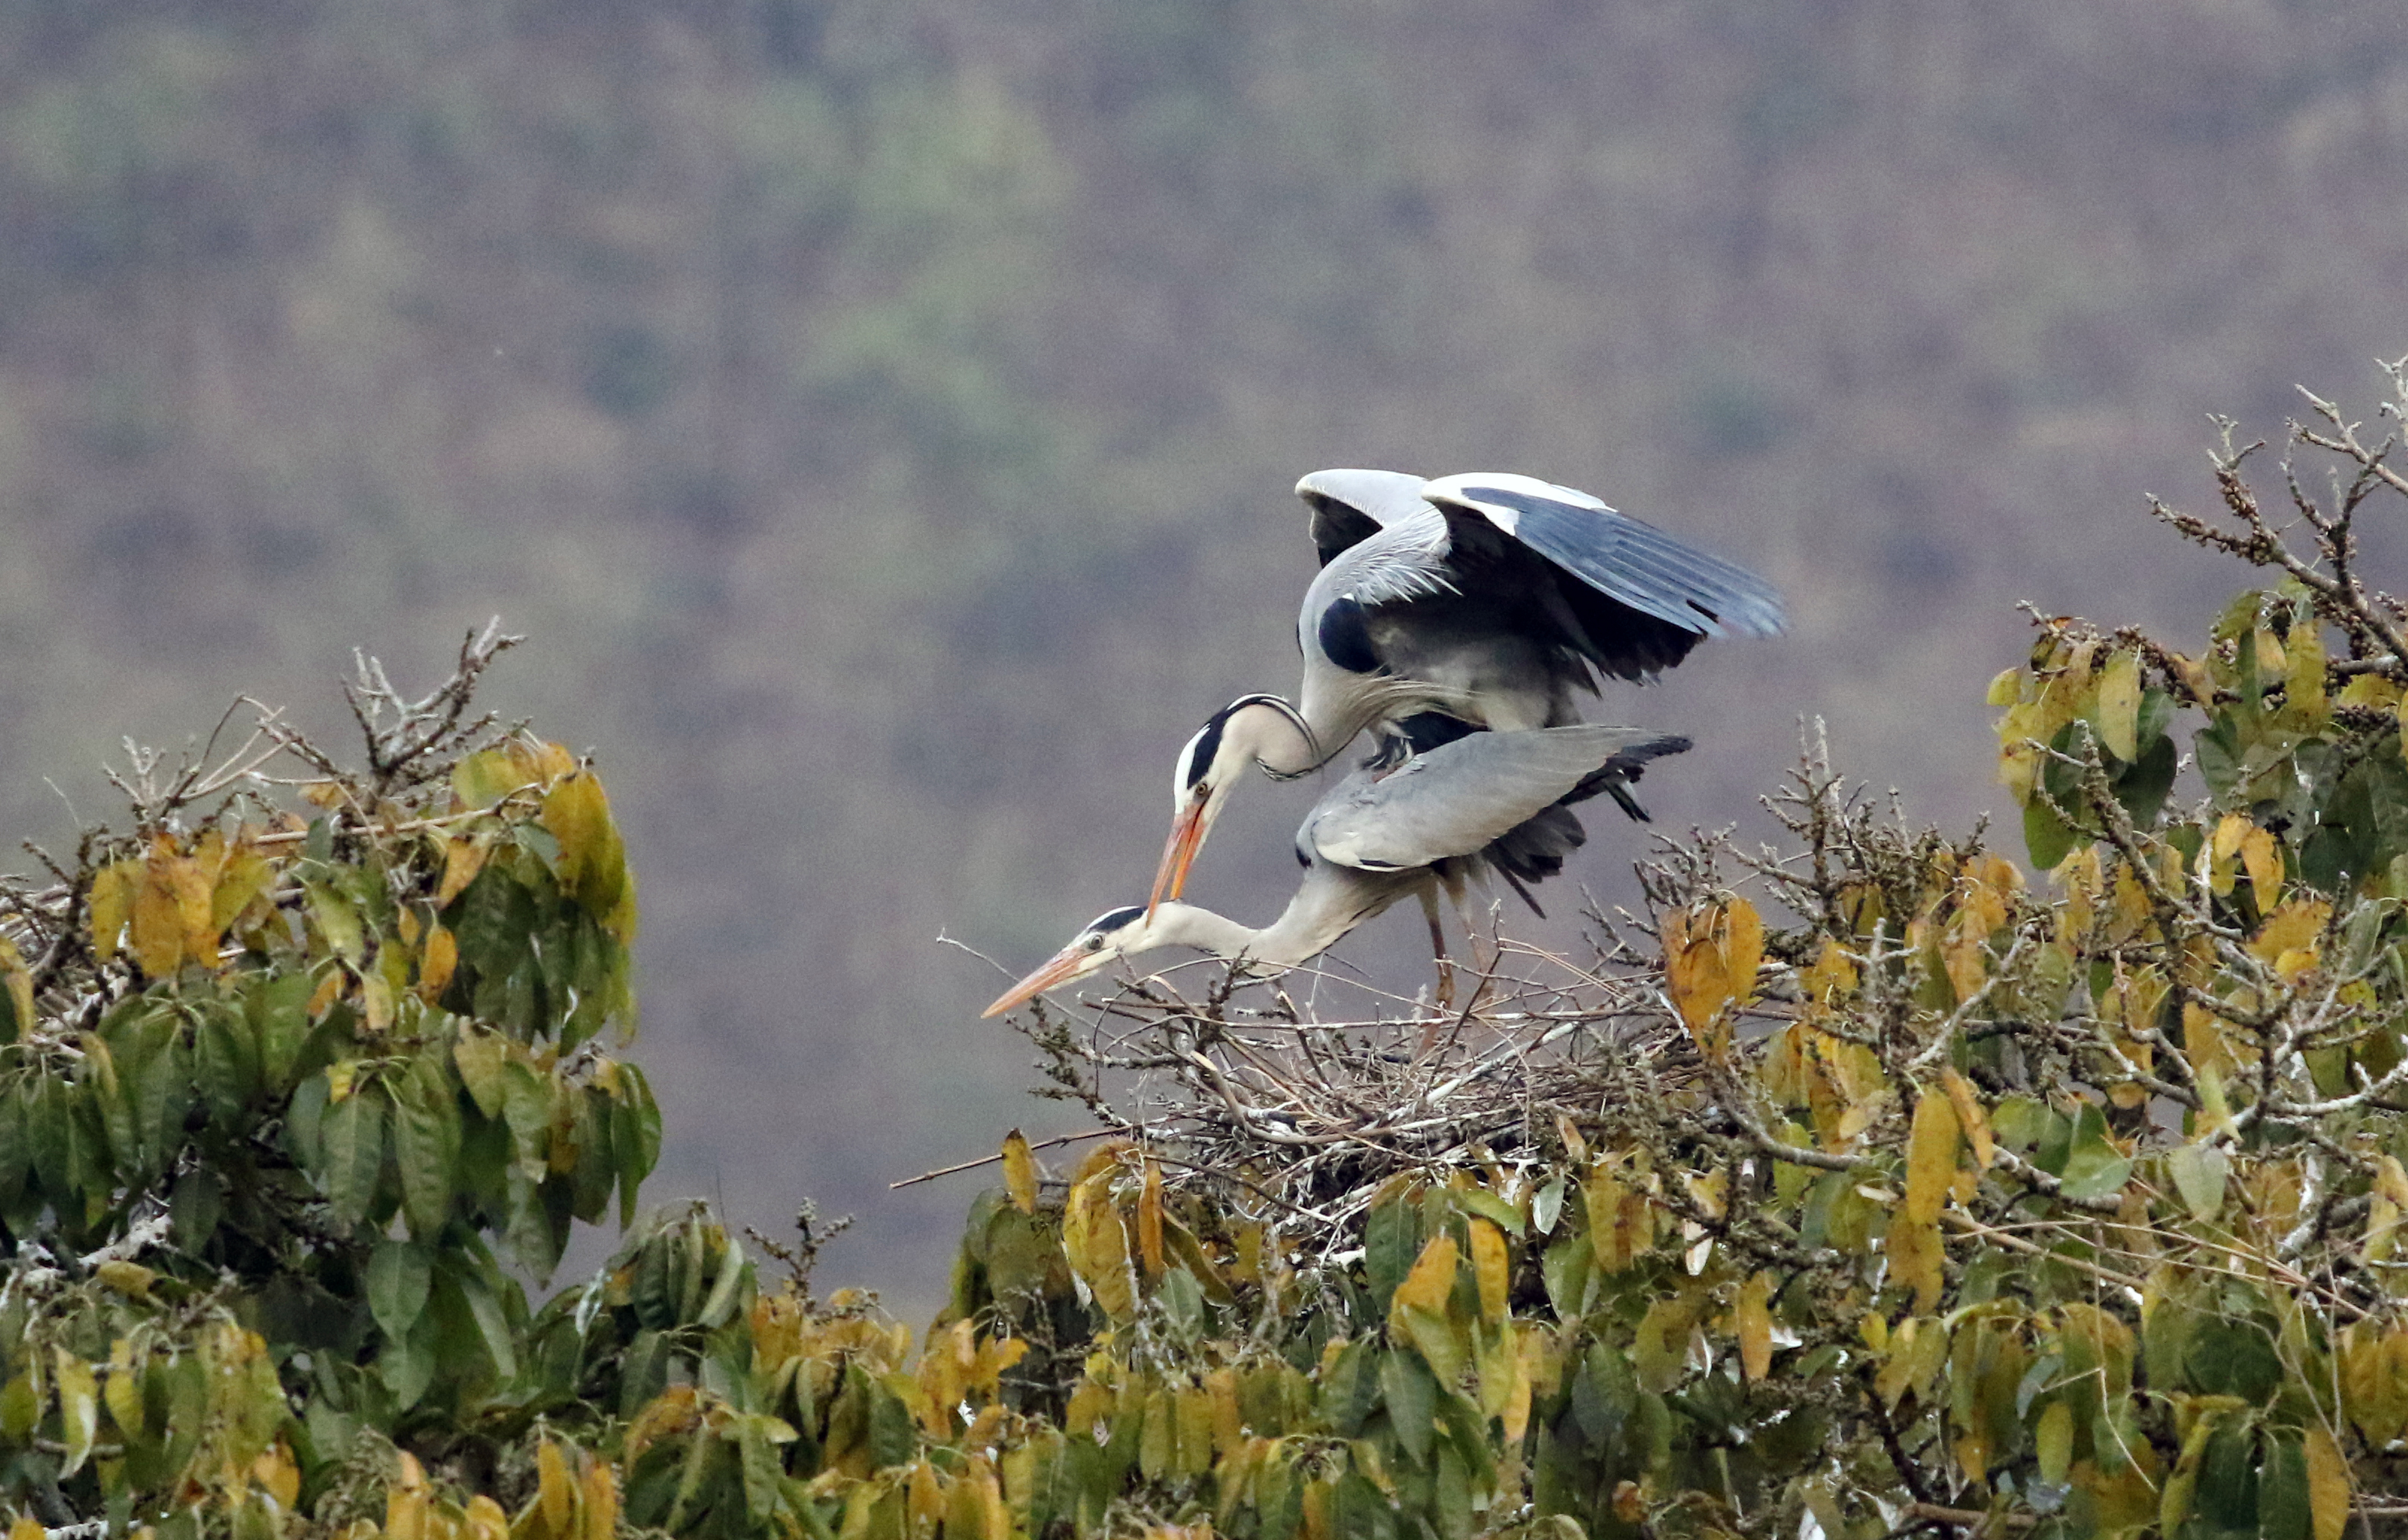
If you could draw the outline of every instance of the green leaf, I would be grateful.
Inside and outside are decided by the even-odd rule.
[[[377,1359],[376,1371],[399,1409],[406,1410],[417,1403],[434,1380],[438,1361],[437,1343],[440,1334],[432,1312],[423,1312],[406,1339],[388,1339]]]
[[[1370,1291],[1369,1308],[1374,1315],[1385,1314],[1391,1295],[1410,1271],[1421,1249],[1416,1216],[1411,1203],[1394,1198],[1374,1207],[1365,1222],[1365,1280]]]
[[[730,1236],[726,1244],[717,1278],[697,1319],[706,1330],[714,1330],[725,1324],[735,1311],[749,1273],[748,1263],[741,1244]]]
[[[777,1446],[796,1437],[792,1428],[777,1418],[760,1414],[747,1414],[738,1418],[736,1426],[747,1513],[755,1524],[767,1524],[776,1512],[780,1498],[780,1479],[783,1473]]]
[[[2094,1104],[2084,1103],[2061,1173],[2066,1195],[2080,1199],[2109,1197],[2120,1191],[2128,1178],[2133,1163],[2108,1143],[2103,1116]]]
[[[319,1182],[336,1216],[346,1227],[356,1225],[366,1216],[374,1195],[385,1150],[387,1098],[382,1086],[373,1081],[326,1107],[319,1129],[322,1162]]]
[[[1417,1464],[1427,1465],[1434,1436],[1438,1386],[1417,1353],[1391,1350],[1381,1355],[1379,1375],[1382,1394],[1401,1448]]]
[[[365,938],[359,914],[349,900],[325,882],[305,882],[304,886],[308,911],[317,931],[332,954],[356,969],[365,955]]]
[[[2075,834],[2047,803],[2036,795],[2023,809],[2023,828],[2028,850],[2035,868],[2053,871],[2080,842]]]
[[[432,1276],[429,1254],[421,1244],[388,1239],[380,1243],[368,1262],[366,1281],[368,1303],[374,1318],[391,1342],[406,1339],[424,1310]]]
[[[2144,831],[2155,826],[2173,785],[2179,756],[2172,740],[2160,735],[2143,751],[2139,760],[2123,770],[2112,784],[2112,791],[2136,827]]]
[[[178,1246],[188,1254],[198,1255],[214,1235],[223,1210],[223,1182],[214,1172],[203,1168],[190,1171],[177,1180],[170,1202],[171,1227]]]
[[[537,777],[521,759],[503,750],[487,750],[466,756],[453,767],[451,786],[464,809],[480,811],[492,807],[509,793],[535,783]]]
[[[203,1005],[195,1030],[194,1072],[197,1086],[213,1119],[230,1130],[239,1127],[260,1089],[260,1067],[256,1039],[250,1022],[222,1002],[212,1001]]]
[[[38,1423],[42,1407],[30,1370],[21,1370],[0,1388],[0,1435],[21,1442],[27,1438]]]
[[[501,1117],[505,1105],[503,1070],[509,1057],[505,1041],[497,1035],[466,1029],[452,1047],[453,1062],[472,1100],[486,1118]]]
[[[270,1091],[280,1095],[292,1086],[298,1073],[298,1061],[310,1032],[307,1005],[318,981],[307,971],[289,971],[270,979],[248,993],[246,1015],[258,1057],[258,1072]]]
[[[2262,1540],[2313,1540],[2313,1514],[2305,1453],[2301,1440],[2294,1434],[2270,1430],[2264,1434],[2265,1457],[2257,1505]]]
[[[2221,1148],[2204,1144],[2186,1144],[2174,1149],[2168,1157],[2169,1172],[2185,1203],[2194,1216],[2203,1222],[2213,1220],[2222,1208],[2229,1170],[2229,1159]]]
[[[483,1347],[499,1378],[506,1382],[515,1378],[519,1370],[514,1339],[500,1303],[485,1277],[470,1263],[447,1257],[443,1276],[456,1288],[473,1322]]]
[[[631,1064],[618,1065],[623,1097],[613,1104],[610,1116],[610,1144],[619,1187],[622,1228],[634,1221],[639,1187],[656,1165],[661,1138],[661,1115],[645,1077]]]
[[[1567,1189],[1567,1182],[1564,1174],[1559,1173],[1537,1189],[1532,1200],[1532,1225],[1542,1235],[1551,1235],[1561,1213]]]
[[[453,1199],[453,1177],[462,1146],[458,1100],[438,1052],[422,1055],[397,1090],[393,1127],[394,1151],[402,1187],[404,1213],[413,1235],[431,1239],[448,1218]]]

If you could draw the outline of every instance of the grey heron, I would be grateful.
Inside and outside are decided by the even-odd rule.
[[[1424,750],[1469,731],[1561,727],[1579,720],[1574,695],[1596,692],[1599,675],[1641,682],[1678,664],[1708,635],[1777,635],[1785,623],[1778,593],[1753,573],[1698,551],[1584,493],[1518,474],[1477,471],[1430,480],[1402,472],[1346,468],[1312,472],[1297,483],[1323,564],[1298,612],[1303,680],[1295,702],[1268,695],[1244,696],[1209,720],[1180,758],[1173,821],[1150,904],[1179,896],[1195,856],[1248,765],[1285,780],[1319,768],[1368,727]],[[1645,816],[1626,793],[1616,795],[1627,813]]]
[[[1566,853],[1585,840],[1570,805],[1637,778],[1650,759],[1687,750],[1688,739],[1629,727],[1589,725],[1506,733],[1476,733],[1395,762],[1373,761],[1350,774],[1314,806],[1297,835],[1296,854],[1306,873],[1286,909],[1269,926],[1257,928],[1178,900],[1112,909],[1082,928],[1069,944],[986,1008],[992,1017],[1048,990],[1090,975],[1118,957],[1180,944],[1275,969],[1293,967],[1325,951],[1358,925],[1409,896],[1420,896],[1437,939],[1435,893],[1442,888],[1459,899],[1464,883],[1495,873],[1529,898],[1524,884],[1559,871]]]

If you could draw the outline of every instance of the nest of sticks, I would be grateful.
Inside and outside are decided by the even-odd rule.
[[[1102,1127],[1073,1139],[1119,1136],[1142,1143],[1174,1186],[1201,1186],[1271,1220],[1310,1250],[1339,1251],[1359,1241],[1361,1216],[1381,1186],[1402,1172],[1442,1177],[1454,1167],[1532,1167],[1563,1158],[1562,1126],[1603,1131],[1634,1122],[1662,1127],[1700,1070],[1693,1046],[1667,1000],[1651,923],[1625,914],[1610,919],[1591,904],[1591,955],[1574,959],[1488,930],[1475,942],[1473,968],[1456,970],[1461,1003],[1442,1010],[1312,967],[1268,980],[1209,958],[1161,971],[1073,1011],[1039,1001],[1014,1023],[1039,1049],[1043,1096],[1083,1103]]]

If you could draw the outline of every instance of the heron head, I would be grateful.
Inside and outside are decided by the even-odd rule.
[[[1145,906],[1131,905],[1111,910],[1093,920],[1048,961],[1018,982],[982,1013],[983,1018],[996,1016],[1049,990],[1090,975],[1124,955],[1147,949],[1153,943],[1151,936],[1153,923]]]
[[[1181,897],[1188,870],[1237,783],[1250,766],[1260,765],[1269,773],[1283,776],[1302,773],[1321,757],[1314,736],[1294,706],[1278,697],[1248,694],[1218,712],[1182,746],[1174,773],[1174,820],[1146,910],[1150,919],[1164,900]]]

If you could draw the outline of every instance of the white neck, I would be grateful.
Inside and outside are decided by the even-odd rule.
[[[1255,706],[1239,712],[1228,726],[1236,737],[1236,746],[1252,755],[1255,761],[1273,775],[1286,777],[1300,775],[1317,768],[1326,758],[1316,754],[1314,744],[1285,712],[1268,706]]]
[[[1281,915],[1269,926],[1256,930],[1211,911],[1175,900],[1161,903],[1149,926],[1147,946],[1186,945],[1227,958],[1243,958],[1277,968],[1292,967],[1326,951],[1361,921],[1378,914],[1412,890],[1427,875],[1422,871],[1392,875],[1337,869],[1316,862]]]

